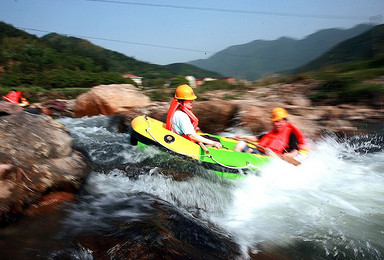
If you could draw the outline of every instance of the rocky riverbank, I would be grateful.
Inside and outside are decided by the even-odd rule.
[[[91,164],[86,155],[72,148],[72,140],[64,126],[53,118],[62,116],[77,117],[101,115],[117,115],[120,132],[125,132],[133,117],[145,114],[165,122],[167,111],[169,106],[169,102],[151,102],[149,97],[132,85],[103,85],[95,87],[90,91],[81,95],[75,100],[55,100],[33,105],[25,111],[15,104],[0,102],[0,183],[0,223],[5,223],[18,215],[32,214],[36,209],[65,200],[74,198],[74,194],[81,187],[91,168]],[[255,134],[268,130],[270,126],[269,116],[273,107],[285,107],[290,114],[289,120],[297,125],[309,138],[314,139],[326,132],[357,134],[356,124],[382,122],[384,115],[384,110],[378,105],[347,105],[343,104],[335,106],[321,105],[314,106],[308,96],[315,82],[297,82],[290,84],[278,84],[251,89],[245,92],[237,93],[235,100],[225,100],[232,92],[219,90],[207,93],[195,102],[194,111],[199,118],[202,131],[210,133],[219,133],[236,126]]]
[[[204,132],[215,133],[221,132],[231,127],[241,127],[250,132],[257,133],[265,131],[271,127],[269,119],[271,110],[275,107],[285,107],[290,114],[289,120],[299,126],[308,137],[315,138],[326,132],[355,134],[357,130],[356,125],[362,123],[370,123],[381,122],[384,117],[384,111],[378,103],[375,108],[371,105],[352,105],[342,104],[334,106],[324,105],[313,105],[308,96],[315,86],[317,82],[303,81],[290,84],[276,84],[265,87],[260,87],[236,94],[236,100],[224,100],[234,92],[220,90],[210,92],[199,97],[194,104],[194,111],[200,121],[199,126]],[[121,114],[125,119],[126,126],[135,116],[145,114],[165,122],[167,111],[169,106],[169,102],[151,102],[148,97],[131,85],[106,85],[95,87],[90,91],[79,96],[73,106],[74,115],[83,116]],[[199,98],[205,100],[199,102]]]

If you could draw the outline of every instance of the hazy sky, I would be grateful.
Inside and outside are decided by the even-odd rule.
[[[50,32],[54,32],[86,39],[97,45],[119,52],[142,61],[163,65],[178,62],[182,62],[209,57],[213,54],[230,46],[242,44],[257,40],[274,40],[284,36],[300,39],[321,29],[334,28],[350,28],[358,24],[374,22],[383,24],[384,0],[220,0],[196,0],[192,1],[174,0],[19,0],[0,0],[0,20],[40,37]]]

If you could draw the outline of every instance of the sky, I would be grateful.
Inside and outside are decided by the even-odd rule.
[[[384,0],[195,0],[191,1],[181,0],[20,0],[0,0],[0,20],[13,26],[40,37],[51,32],[85,39],[104,48],[122,53],[141,61],[162,65],[207,58],[228,47],[247,43],[256,40],[275,40],[281,37],[288,37],[296,39],[302,39],[311,34],[323,29],[334,28],[348,29],[363,23],[384,24]]]

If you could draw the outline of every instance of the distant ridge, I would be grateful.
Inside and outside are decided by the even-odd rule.
[[[281,71],[293,69],[303,65],[320,56],[334,46],[346,40],[369,30],[373,26],[366,24],[362,24],[350,29],[330,29],[322,30],[308,36],[301,40],[296,40],[291,38],[283,37],[273,41],[257,40],[244,44],[229,47],[215,54],[207,59],[201,59],[188,62],[190,64],[206,70],[217,72],[224,75],[250,80],[254,80],[263,76],[263,75],[275,73]]]
[[[290,71],[292,73],[297,73],[318,70],[333,65],[342,65],[347,63],[356,61],[361,62],[365,61],[376,62],[379,60],[384,60],[384,24],[373,27],[373,28],[359,35],[349,39],[337,45],[319,57],[303,66]]]

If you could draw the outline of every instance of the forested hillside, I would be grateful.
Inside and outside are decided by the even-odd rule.
[[[329,104],[333,104],[342,102],[347,103],[361,102],[365,100],[366,104],[373,103],[377,103],[378,99],[384,100],[384,88],[383,84],[384,76],[384,25],[379,25],[374,27],[370,30],[360,35],[347,40],[341,43],[310,63],[297,69],[285,72],[288,74],[297,74],[306,75],[319,80],[322,82],[311,96],[314,101],[328,102]]]
[[[108,50],[93,44],[86,40],[52,33],[39,38],[0,21],[0,87],[5,91],[10,88],[24,88],[40,90],[47,90],[55,88],[83,88],[101,84],[133,83],[130,79],[126,79],[120,76],[127,73],[142,76],[150,85],[151,80],[164,83],[166,80],[179,74],[184,75],[218,75],[213,72],[208,72],[190,65],[185,70],[180,66],[176,70],[172,65],[169,70],[163,66],[143,62],[114,51]]]
[[[86,40],[73,37],[68,37],[52,33],[41,38],[49,47],[61,53],[65,53],[77,57],[81,57],[86,60],[91,61],[96,67],[94,69],[101,71],[124,73],[129,73],[139,75],[146,78],[170,77],[172,75],[159,65],[151,64],[137,60],[114,51],[108,50],[92,44]]]
[[[296,73],[320,70],[332,66],[344,66],[353,62],[356,67],[363,67],[369,65],[365,63],[370,63],[372,68],[384,66],[384,24],[376,26],[362,34],[347,40],[339,44],[318,58],[301,67],[291,71],[291,73]]]
[[[84,40],[52,34],[41,39],[17,29],[4,23],[0,23],[1,28],[0,43],[0,85],[3,87],[28,88],[32,87],[46,89],[66,87],[88,87],[97,84],[120,83],[128,82],[127,80],[121,77],[119,71],[114,71],[110,65],[111,61],[108,57],[108,50],[104,56],[98,54],[105,53],[103,49],[95,46]],[[58,46],[55,46],[58,42],[62,44]],[[56,43],[52,42],[56,39]]]

